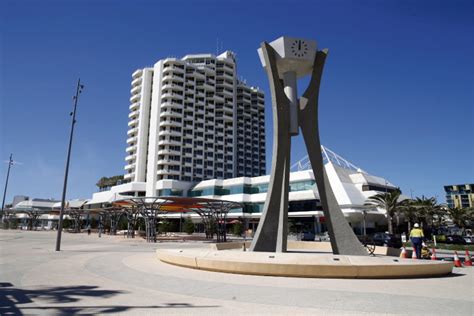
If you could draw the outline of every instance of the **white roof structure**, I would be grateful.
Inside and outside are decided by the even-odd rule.
[[[57,201],[50,199],[44,199],[32,198],[34,199],[30,199],[22,201],[16,204],[12,209],[12,210],[17,211],[37,209],[51,209],[56,202],[57,204]]]
[[[73,199],[75,200],[70,200],[66,201],[65,209],[66,208],[74,208],[78,209],[85,205],[88,201],[87,199]],[[61,207],[61,202],[57,202],[51,207],[54,209],[60,209]]]

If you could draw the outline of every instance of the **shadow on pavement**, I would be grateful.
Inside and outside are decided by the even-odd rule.
[[[68,304],[78,302],[87,297],[96,297],[107,298],[127,292],[114,290],[102,290],[95,286],[88,286],[52,287],[32,290],[20,289],[16,288],[10,283],[0,283],[0,315],[12,315],[37,314],[32,310],[41,311],[46,314],[72,315],[85,313],[90,314],[116,313],[134,309],[148,309],[171,308],[200,308],[219,307],[217,306],[195,306],[191,304],[183,303],[169,303],[161,305],[139,306],[116,305],[84,306],[77,305],[73,306],[58,306],[53,304]],[[53,305],[35,305],[40,301],[49,303]],[[35,304],[31,306],[22,306],[20,305]]]

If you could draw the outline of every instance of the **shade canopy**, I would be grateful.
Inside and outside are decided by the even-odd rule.
[[[115,201],[111,204],[115,207],[131,208],[140,207],[148,209],[158,209],[164,212],[186,212],[210,210],[217,212],[227,212],[231,209],[236,208],[242,208],[242,204],[237,202],[215,199],[204,198],[188,197],[164,196],[166,197],[134,197]]]

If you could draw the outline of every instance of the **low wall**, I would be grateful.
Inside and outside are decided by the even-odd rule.
[[[288,241],[288,250],[306,250],[310,251],[332,253],[332,248],[330,242],[322,242],[300,241]],[[237,242],[215,243],[210,245],[210,249],[218,251],[219,250],[227,250],[243,248],[245,243],[243,242]],[[374,254],[379,255],[391,256],[395,257],[399,257],[401,250],[397,248],[386,247],[382,246],[376,246]],[[249,249],[251,242],[246,240],[245,244],[245,248]]]
[[[208,249],[160,249],[156,251],[159,259],[164,262],[185,267],[204,270],[220,272],[256,275],[299,277],[344,278],[402,278],[442,276],[452,272],[453,264],[448,262],[425,260],[415,260],[385,257],[345,256],[327,254],[304,253],[280,253],[225,251],[217,251]]]

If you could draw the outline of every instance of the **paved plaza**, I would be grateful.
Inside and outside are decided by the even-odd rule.
[[[0,231],[0,314],[34,314],[54,315],[123,313],[130,314],[244,314],[248,315],[277,314],[379,315],[402,314],[473,315],[473,273],[471,268],[455,269],[451,276],[440,278],[372,280],[315,279],[251,276],[194,270],[166,264],[157,259],[155,250],[161,248],[195,248],[203,246],[202,242],[168,242],[148,244],[139,239],[133,240],[118,237],[63,233],[62,252],[54,252],[55,232]]]

